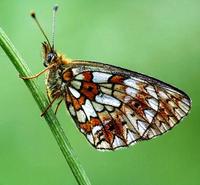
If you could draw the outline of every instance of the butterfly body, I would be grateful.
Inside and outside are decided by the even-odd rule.
[[[51,65],[54,65],[47,71],[46,76],[45,83],[48,96],[49,97],[53,99],[57,97],[63,96],[64,92],[63,85],[63,72],[67,69],[67,65],[70,61],[69,59],[65,59],[62,55],[58,54],[50,48],[48,44],[45,41],[43,44],[43,50],[44,66],[47,67]]]
[[[166,132],[175,126],[182,118],[186,116],[191,106],[190,98],[182,91],[170,85],[151,77],[135,72],[103,63],[78,60],[73,60],[67,59],[53,51],[44,44],[44,53],[45,67],[50,67],[47,73],[46,84],[48,93],[51,99],[60,99],[64,100],[69,112],[76,124],[78,128],[85,136],[90,143],[96,148],[100,150],[114,150],[121,147],[126,147],[136,143],[138,141],[147,140]]]

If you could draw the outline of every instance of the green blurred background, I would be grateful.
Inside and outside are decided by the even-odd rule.
[[[199,132],[200,126],[199,120],[200,110],[200,0],[194,0],[107,0],[96,1],[92,0],[41,1],[37,0],[33,1],[17,0],[19,1],[0,0],[0,25],[5,31],[28,64],[33,73],[40,72],[43,68],[41,54],[41,43],[44,39],[29,14],[31,10],[35,10],[46,32],[50,37],[52,19],[51,8],[56,2],[59,6],[59,11],[57,15],[56,30],[56,48],[71,58],[100,61],[147,74],[174,85],[188,93],[193,101],[193,107],[188,117],[170,132],[150,141],[140,143],[132,147],[114,152],[101,152],[97,151],[89,145],[82,134],[78,131],[66,110],[64,103],[58,113],[58,117],[73,147],[88,175],[93,185],[151,185],[195,185],[200,184],[199,174],[200,170],[200,151],[199,144],[200,136]],[[59,149],[44,119],[40,117],[40,111],[23,81],[18,78],[18,74],[1,48],[0,51],[0,149],[0,185],[74,185],[76,182]],[[44,76],[37,80],[43,90],[44,88]]]

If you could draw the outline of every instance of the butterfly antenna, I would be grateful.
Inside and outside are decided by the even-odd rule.
[[[34,11],[33,13],[32,11],[31,16],[35,21],[40,30],[45,38],[47,42],[51,49],[51,45],[48,38],[45,33],[38,20]]]
[[[52,48],[54,51],[55,42],[55,38],[54,40],[55,36],[55,16],[58,9],[58,5],[54,5],[53,10],[52,24]]]

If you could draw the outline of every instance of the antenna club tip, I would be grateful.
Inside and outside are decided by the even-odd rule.
[[[33,10],[30,14],[32,18],[36,18],[36,15],[34,11]]]
[[[53,6],[53,10],[56,12],[58,9],[58,5],[57,4]]]

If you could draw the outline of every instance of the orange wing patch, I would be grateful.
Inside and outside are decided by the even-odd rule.
[[[84,96],[91,100],[95,100],[94,99],[97,94],[99,94],[99,89],[98,85],[92,82],[82,82],[82,87],[80,91]]]

